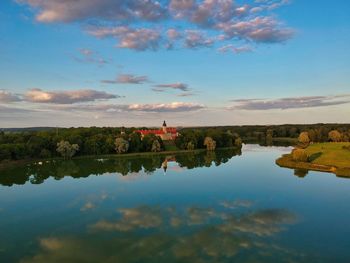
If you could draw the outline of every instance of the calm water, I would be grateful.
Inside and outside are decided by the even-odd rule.
[[[350,180],[323,173],[295,171],[275,166],[274,159],[290,149],[283,147],[264,147],[253,145],[245,145],[241,154],[233,151],[219,151],[214,154],[179,155],[163,157],[110,160],[81,160],[36,164],[0,172],[0,262],[220,262],[350,262]]]

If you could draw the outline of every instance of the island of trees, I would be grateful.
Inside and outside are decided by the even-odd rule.
[[[276,160],[276,162],[279,166],[291,168],[295,168],[295,175],[302,177],[306,175],[308,170],[311,170],[335,173],[338,176],[343,176],[350,177],[350,151],[349,132],[341,132],[337,130],[331,130],[328,134],[328,142],[320,142],[316,140],[317,136],[313,133],[309,131],[305,131],[300,133],[297,144],[290,154],[286,154]]]

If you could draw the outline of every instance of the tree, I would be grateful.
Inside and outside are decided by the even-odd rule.
[[[135,132],[131,134],[130,134],[129,138],[130,146],[130,151],[133,152],[138,152],[142,150],[142,142],[140,133],[136,132]]]
[[[214,140],[210,137],[206,137],[204,141],[204,146],[206,146],[208,151],[212,151],[215,150],[216,146],[216,141]]]
[[[195,148],[195,146],[193,142],[191,141],[187,143],[187,150],[194,150]]]
[[[336,130],[333,130],[328,133],[328,138],[333,142],[340,142],[342,138],[342,137],[341,133]]]
[[[308,155],[305,149],[304,149],[297,148],[292,151],[292,159],[295,161],[303,162],[307,162],[309,158],[308,159]]]
[[[310,141],[310,139],[308,135],[308,132],[301,132],[298,138],[299,146],[299,148],[305,148],[309,145]]]
[[[152,144],[151,151],[154,152],[160,152],[161,150],[161,146],[158,140],[154,140]]]
[[[65,160],[67,159],[71,159],[76,153],[79,149],[79,145],[75,144],[71,144],[67,141],[63,141],[62,139],[57,145],[57,149],[56,149],[58,153],[60,153]]]
[[[236,138],[234,143],[236,147],[241,148],[242,148],[242,139],[240,138]]]
[[[116,138],[115,143],[115,149],[118,154],[126,153],[128,151],[129,147],[129,142],[122,138]]]

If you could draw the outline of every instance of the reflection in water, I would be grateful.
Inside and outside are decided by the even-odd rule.
[[[32,164],[25,167],[19,167],[1,171],[0,180],[0,184],[8,186],[16,184],[20,185],[24,184],[28,181],[33,184],[40,184],[50,177],[59,180],[67,176],[75,178],[87,177],[91,175],[101,175],[107,173],[118,173],[124,176],[137,173],[143,172],[147,174],[151,174],[162,167],[166,173],[168,166],[168,162],[176,161],[179,167],[185,167],[191,169],[198,167],[210,167],[214,164],[218,166],[229,161],[233,156],[241,154],[240,150],[234,149],[225,149],[212,152],[178,154],[173,156],[157,155],[142,156],[135,158],[127,158],[127,157],[111,159],[79,159],[67,161],[59,160],[41,163]]]
[[[224,206],[217,206],[217,208],[189,207],[177,208],[173,207],[147,206],[119,209],[119,213],[114,220],[101,220],[88,226],[86,232],[80,235],[68,236],[52,236],[40,238],[38,251],[34,256],[26,258],[23,262],[64,262],[68,260],[76,262],[194,262],[229,262],[233,260],[241,262],[260,262],[264,261],[285,262],[299,261],[303,258],[293,251],[284,248],[276,244],[273,237],[285,230],[287,226],[297,223],[297,215],[282,209],[245,210],[247,204],[254,205],[249,201],[236,201],[227,203],[236,204],[244,204],[240,210],[233,210]]]

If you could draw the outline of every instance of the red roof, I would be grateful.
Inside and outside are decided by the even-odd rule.
[[[155,130],[136,130],[136,132],[138,132],[142,134],[143,135],[151,134],[160,135],[165,134],[163,130],[159,129]],[[177,129],[175,128],[167,128],[167,133],[175,134],[177,133]]]

